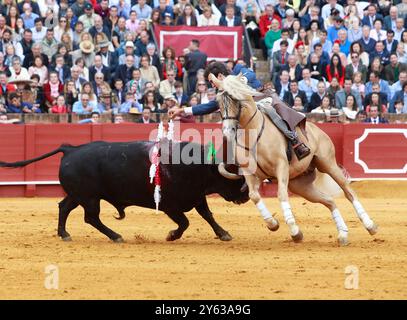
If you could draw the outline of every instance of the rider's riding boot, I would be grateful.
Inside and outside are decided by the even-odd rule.
[[[291,141],[294,152],[299,160],[303,159],[304,158],[308,155],[310,154],[310,148],[306,146],[303,142],[299,141],[297,137],[291,140]]]
[[[269,114],[271,119],[275,125],[283,134],[290,142],[297,157],[299,161],[309,154],[310,154],[310,149],[303,143],[299,140],[296,132],[290,130],[287,124],[280,116],[273,107],[268,107],[270,108],[265,108],[266,112]]]

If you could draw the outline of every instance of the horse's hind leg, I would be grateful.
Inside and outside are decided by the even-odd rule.
[[[348,245],[348,229],[343,219],[341,214],[336,205],[332,197],[321,192],[314,186],[313,182],[315,178],[315,171],[309,174],[300,176],[294,179],[290,180],[288,187],[290,191],[302,197],[311,202],[316,203],[320,203],[327,207],[331,211],[332,217],[336,225],[338,232],[338,243],[341,245]]]
[[[256,206],[261,214],[266,223],[268,229],[272,231],[277,231],[279,227],[279,223],[277,219],[274,218],[268,210],[260,196],[259,189],[261,183],[259,178],[255,176],[251,175],[245,175],[245,179],[249,189],[249,196],[252,201]]]
[[[351,188],[347,180],[342,171],[336,163],[335,159],[332,161],[323,161],[316,157],[314,159],[317,169],[322,172],[330,175],[343,190],[346,197],[352,204],[359,218],[362,222],[364,226],[371,235],[374,235],[377,231],[377,226],[371,219],[358,199],[355,192]]]

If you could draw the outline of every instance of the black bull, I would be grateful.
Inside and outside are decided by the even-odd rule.
[[[111,204],[117,209],[121,220],[125,217],[124,209],[129,206],[135,205],[148,208],[156,208],[153,196],[155,184],[150,184],[149,172],[150,164],[150,152],[155,142],[130,142],[110,143],[99,141],[78,146],[64,145],[51,152],[30,160],[16,162],[12,163],[0,162],[0,167],[22,167],[32,163],[62,152],[63,156],[60,164],[59,179],[66,196],[59,204],[58,235],[64,240],[71,240],[70,236],[66,229],[66,223],[69,213],[79,205],[84,208],[84,220],[115,242],[123,241],[122,237],[104,225],[100,219],[100,200],[105,200]],[[227,179],[220,175],[218,171],[218,165],[214,163],[207,164],[203,162],[191,164],[180,163],[176,164],[160,164],[161,182],[161,201],[159,205],[159,210],[163,211],[178,225],[177,229],[170,231],[166,239],[172,241],[180,238],[190,224],[184,213],[194,208],[210,225],[219,239],[224,240],[231,240],[229,233],[216,223],[206,201],[206,195],[218,192],[225,200],[240,203],[248,201],[248,192],[243,179],[235,181]],[[191,144],[175,142],[172,146],[179,151],[190,148]],[[201,154],[201,160],[205,160],[209,149],[198,145],[198,149]]]

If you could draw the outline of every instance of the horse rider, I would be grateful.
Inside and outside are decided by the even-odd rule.
[[[310,154],[310,150],[304,143],[299,140],[296,132],[291,130],[287,125],[287,124],[273,108],[268,108],[267,111],[273,115],[270,118],[276,126],[290,142],[299,161]],[[169,116],[173,118],[184,113],[188,115],[202,115],[209,114],[219,109],[218,103],[215,99],[205,104],[201,104],[191,107],[174,107],[169,110]],[[205,71],[205,78],[208,79],[208,75],[211,73],[217,77],[221,81],[230,74],[225,65],[220,62],[212,62],[207,67]],[[284,108],[289,108],[286,104],[279,99],[278,95],[272,93],[272,103],[273,107]]]

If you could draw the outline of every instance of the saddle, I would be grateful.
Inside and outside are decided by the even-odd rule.
[[[291,162],[292,156],[292,149],[299,160],[305,157],[310,153],[310,149],[295,135],[295,128],[298,126],[307,140],[307,137],[305,129],[306,121],[306,116],[290,108],[286,103],[281,100],[274,90],[266,90],[263,96],[256,97],[255,100],[259,109],[268,117],[285,136],[287,141],[287,148],[286,153],[288,161]]]
[[[268,97],[272,97],[272,105],[281,118],[285,121],[290,131],[294,131],[297,126],[300,128],[305,137],[307,137],[306,132],[306,117],[302,114],[289,107],[284,101],[282,101],[275,91],[271,89],[267,89],[262,92],[264,94],[260,96],[255,96],[254,99],[257,102]],[[267,113],[266,115],[270,116]]]

